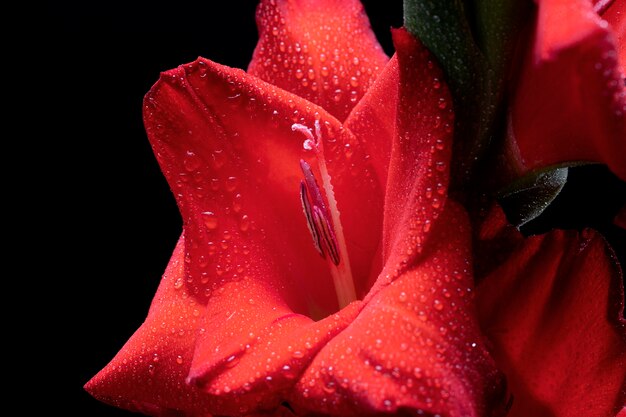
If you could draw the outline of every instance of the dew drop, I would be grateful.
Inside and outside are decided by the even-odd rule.
[[[238,361],[236,356],[234,355],[232,355],[226,359],[226,366],[230,368],[231,368],[237,365]]]
[[[226,157],[223,151],[221,150],[217,150],[212,153],[213,160],[213,164],[216,169],[221,169],[219,168],[223,167],[226,162]]]
[[[178,355],[176,359],[176,361],[178,364],[182,364],[183,363],[183,359],[181,355]]]
[[[193,172],[197,170],[201,167],[201,161],[199,157],[195,155],[195,153],[191,151],[187,151],[183,163],[185,170],[189,172]]]
[[[354,152],[351,146],[348,143],[344,145],[345,154],[346,158],[350,159],[352,156]]]
[[[176,289],[180,289],[183,285],[184,283],[182,278],[178,278],[175,282],[174,284],[174,288]]]
[[[231,176],[227,179],[225,187],[228,192],[232,192],[236,189],[238,181],[237,177]]]
[[[327,394],[331,394],[335,392],[336,390],[335,383],[332,381],[330,381],[325,384],[324,383],[323,389]]]
[[[232,205],[233,210],[235,213],[239,213],[241,211],[242,207],[242,195],[240,194],[236,194],[234,197]]]
[[[217,217],[214,212],[208,211],[207,211],[202,213],[202,215],[203,221],[207,229],[211,230],[215,230],[218,226],[218,221]]]
[[[334,92],[333,96],[333,100],[336,102],[339,102],[341,99],[342,94],[342,90],[340,89],[336,89]]]
[[[383,405],[387,410],[391,410],[393,407],[393,401],[390,399],[386,399],[383,401]]]
[[[239,225],[240,230],[243,232],[245,232],[249,230],[250,226],[250,220],[248,215],[243,215],[240,220]]]

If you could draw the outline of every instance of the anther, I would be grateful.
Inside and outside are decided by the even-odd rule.
[[[321,191],[308,163],[301,159],[300,164],[305,179],[301,181],[300,192],[300,196],[308,227],[313,239],[315,248],[324,258],[327,253],[335,265],[338,265],[340,261],[339,251],[337,247],[337,243],[328,211],[324,202]]]
[[[324,259],[325,257],[324,251],[322,250],[320,238],[319,233],[315,225],[311,205],[307,193],[306,189],[306,185],[304,181],[301,181],[300,188],[300,197],[307,223],[307,225],[313,239],[314,247]]]

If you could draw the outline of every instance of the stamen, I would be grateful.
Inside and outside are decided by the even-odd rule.
[[[301,160],[300,163],[305,180],[301,181],[300,195],[308,226],[314,241],[314,245],[323,258],[327,252],[330,255],[331,259],[336,266],[340,262],[335,236],[329,220],[330,217],[324,202],[321,191],[313,174],[309,165],[306,161]],[[309,199],[310,195],[312,202]]]
[[[310,202],[307,194],[305,182],[301,180],[300,189],[300,196],[303,209],[307,221],[307,225],[313,239],[314,246],[323,258],[325,258],[325,254],[321,247],[320,236],[313,219],[313,214],[311,210]]]
[[[321,191],[313,174],[309,164],[305,160],[300,160],[300,166],[302,171],[304,175],[304,181],[306,184],[306,190],[310,193],[312,200],[314,206],[319,206],[325,208],[325,206]]]
[[[314,205],[313,210],[315,225],[320,232],[323,238],[324,248],[328,253],[335,266],[339,265],[340,260],[335,238],[333,231],[327,216],[320,207]]]
[[[300,187],[300,195],[308,226],[314,241],[314,245],[323,257],[327,253],[329,257],[329,264],[335,287],[340,308],[344,307],[356,299],[356,293],[351,272],[350,264],[342,226],[340,220],[340,216],[324,157],[321,126],[320,121],[315,119],[315,136],[307,126],[300,124],[292,124],[292,130],[302,133],[306,139],[302,146],[306,149],[311,149],[315,151],[324,189],[328,203],[327,210],[321,190],[317,183],[310,167],[305,161],[301,160],[300,164],[304,177]]]
[[[307,150],[311,150],[317,148],[317,142],[312,133],[310,129],[304,125],[300,124],[292,124],[292,131],[296,131],[304,135],[306,139],[303,143],[303,148]]]

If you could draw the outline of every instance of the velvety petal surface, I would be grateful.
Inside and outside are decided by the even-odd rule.
[[[386,188],[392,146],[396,132],[396,125],[397,105],[389,103],[397,103],[398,98],[399,74],[397,55],[394,55],[361,100],[357,103],[343,124],[359,138],[360,145],[364,150],[367,158],[372,167],[381,186]],[[441,85],[437,79],[434,86]]]
[[[262,0],[257,9],[257,23],[259,30],[259,41],[248,69],[249,73],[318,104],[342,122],[365,93],[388,60],[371,29],[369,21],[359,0]]]
[[[518,233],[517,246],[513,248],[506,260],[487,274],[477,288],[477,301],[482,329],[490,340],[492,354],[508,379],[510,390],[514,398],[510,416],[561,417],[579,415],[594,417],[613,417],[621,410],[626,399],[626,337],[623,310],[623,288],[621,272],[614,255],[600,235],[591,231],[577,232],[555,231],[548,234],[524,239]],[[507,242],[511,244],[514,231],[505,226],[501,231],[508,235]]]
[[[202,331],[197,340],[188,380],[191,384],[223,400],[213,412],[220,414],[236,414],[274,408],[318,349],[350,322],[359,309],[359,303],[316,323],[309,318],[327,315],[337,309],[335,294],[326,262],[315,251],[300,203],[299,188],[301,178],[300,159],[307,159],[312,166],[317,166],[317,155],[303,147],[304,135],[292,131],[293,122],[312,127],[316,119],[320,121],[325,160],[335,192],[354,272],[357,277],[366,277],[380,241],[382,221],[382,192],[353,134],[324,110],[307,101],[240,71],[201,59],[166,73],[146,97],[144,114],[147,132],[163,171],[177,199],[184,221],[186,272],[185,285],[191,295],[207,306],[198,326]]]
[[[442,76],[441,72],[424,48],[405,30],[393,32],[399,63],[400,96],[398,106],[396,132],[391,153],[390,171],[385,210],[386,264],[373,288],[364,301],[365,307],[355,320],[320,351],[297,385],[291,399],[292,405],[299,411],[321,412],[336,416],[357,416],[399,412],[446,416],[501,415],[505,398],[503,382],[485,348],[476,319],[472,297],[472,281],[469,224],[464,210],[452,201],[445,202],[452,133],[448,88],[431,89],[433,80]]]
[[[610,25],[616,38],[617,52],[619,61],[619,65],[623,74],[626,74],[626,2],[618,0],[608,1],[609,4],[607,9],[602,11],[602,18],[607,21]]]
[[[151,306],[144,324],[140,327],[108,365],[86,384],[85,389],[98,399],[111,405],[154,416],[176,415],[176,411],[184,412],[187,416],[204,416],[214,407],[218,400],[185,383],[191,364],[198,332],[199,321],[205,310],[204,305],[190,295],[185,286],[184,261],[184,240],[181,238],[176,247]]]
[[[609,24],[594,12],[593,3],[586,0],[540,0],[538,4],[538,10],[533,44],[525,57],[521,74],[513,98],[510,120],[509,136],[518,149],[520,166],[528,170],[565,162],[599,162],[607,164],[612,171],[622,179],[626,178],[626,98],[623,75],[619,69],[616,38]]]

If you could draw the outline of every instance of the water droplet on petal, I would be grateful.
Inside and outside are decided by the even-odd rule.
[[[242,207],[242,195],[240,194],[236,194],[234,197],[232,205],[233,210],[235,213],[239,213],[241,211]]]
[[[240,230],[243,232],[245,232],[249,230],[250,226],[250,220],[248,215],[243,215],[240,220],[239,225]]]
[[[215,230],[218,226],[218,221],[217,217],[214,212],[208,211],[207,211],[202,213],[202,215],[203,221],[207,229],[211,230]]]
[[[195,155],[196,154],[192,151],[187,151],[185,157],[183,161],[184,168],[189,172],[191,172],[195,171],[201,167],[201,161],[199,157]]]
[[[238,181],[237,177],[231,176],[227,178],[226,185],[225,187],[228,192],[232,192],[236,189]]]

